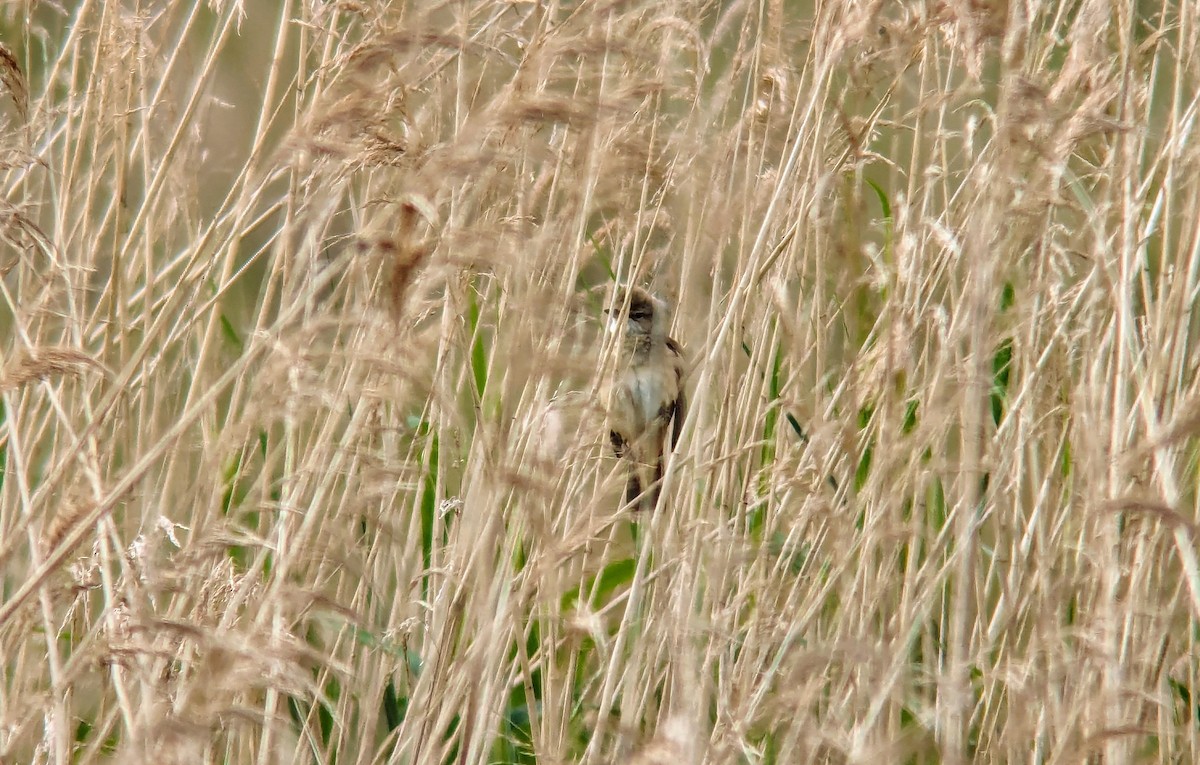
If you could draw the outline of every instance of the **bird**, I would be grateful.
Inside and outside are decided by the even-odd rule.
[[[613,291],[607,309],[608,329],[619,336],[617,368],[608,385],[605,400],[612,448],[616,457],[628,463],[625,504],[639,510],[656,507],[659,501],[666,457],[678,442],[686,412],[686,399],[684,387],[684,353],[679,343],[667,335],[669,309],[664,301],[639,287],[618,285]]]

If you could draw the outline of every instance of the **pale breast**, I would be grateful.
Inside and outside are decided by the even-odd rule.
[[[671,403],[673,395],[666,373],[671,371],[658,367],[653,368],[643,367],[630,370],[627,377],[627,382],[630,398],[634,409],[635,425],[639,432],[643,431],[658,418],[660,412]]]
[[[663,415],[668,412],[676,401],[679,385],[678,350],[669,339],[664,346],[633,353],[635,360],[625,366],[612,381],[607,398],[611,430],[629,443],[655,433],[661,433],[666,421]]]

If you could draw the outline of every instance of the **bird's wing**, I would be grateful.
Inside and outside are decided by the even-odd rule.
[[[673,416],[671,439],[671,449],[674,450],[681,434],[684,420],[686,416],[686,396],[684,390],[680,388],[674,409]]]
[[[672,424],[670,447],[673,452],[680,437],[686,413],[686,395],[684,379],[684,362],[682,349],[675,340],[667,338],[667,348],[674,356],[673,361],[675,380],[675,400],[673,404],[671,416]]]

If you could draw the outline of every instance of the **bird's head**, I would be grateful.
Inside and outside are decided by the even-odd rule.
[[[666,303],[645,290],[635,286],[629,287],[619,285],[613,289],[605,312],[608,318],[607,326],[610,331],[619,333],[623,331],[632,338],[658,338],[665,337],[668,314]]]

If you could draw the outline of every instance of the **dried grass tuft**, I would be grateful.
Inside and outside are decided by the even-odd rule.
[[[29,102],[28,83],[16,57],[8,46],[0,41],[0,85],[4,86],[15,107],[18,119],[22,124],[28,120],[28,108]]]
[[[0,762],[505,763],[942,762],[1200,762],[1193,703],[1200,694],[1196,359],[1200,273],[1199,17],[1187,2],[846,0],[754,3],[624,0],[580,3],[356,1],[319,3],[76,4],[1,3],[0,158],[0,657]],[[618,362],[600,310],[612,282],[643,284],[673,304],[671,334],[689,351],[688,414],[654,514],[629,515],[598,392]]]
[[[72,348],[62,347],[35,347],[24,350],[20,356],[6,363],[0,373],[0,391],[7,391],[16,389],[32,382],[58,376],[78,376],[89,370],[102,370],[103,368],[96,360],[87,354]]]

